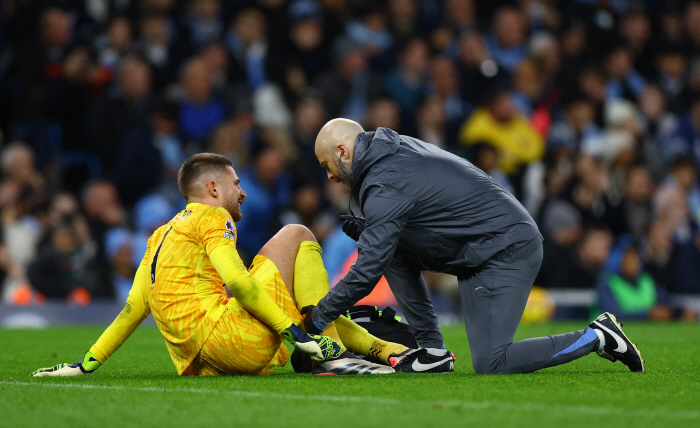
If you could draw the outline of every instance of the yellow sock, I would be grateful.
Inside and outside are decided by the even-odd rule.
[[[372,335],[364,328],[344,316],[340,316],[335,322],[337,330],[346,347],[352,352],[361,355],[370,356],[387,364],[390,364],[388,360],[390,356],[398,354],[409,349],[403,345],[383,340]]]
[[[295,260],[294,277],[294,292],[297,304],[299,310],[308,305],[316,305],[330,290],[328,276],[327,272],[324,267],[321,256],[321,247],[317,242],[311,241],[304,241],[301,244]],[[330,337],[340,344],[344,351],[346,348],[342,341],[334,323],[330,323],[323,331],[323,335]]]

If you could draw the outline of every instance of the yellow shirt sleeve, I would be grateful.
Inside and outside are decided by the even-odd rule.
[[[107,329],[103,333],[95,344],[90,348],[90,352],[103,364],[130,336],[147,316],[150,312],[150,308],[148,302],[148,287],[150,284],[150,276],[148,264],[143,261],[137,270],[134,281],[124,308]]]
[[[290,326],[293,322],[274,301],[270,295],[246,269],[236,249],[237,230],[231,217],[224,208],[218,207],[210,209],[200,220],[199,231],[204,248],[213,266],[221,277],[233,296],[243,307],[276,331],[280,333]]]
[[[214,248],[209,254],[213,266],[224,281],[232,294],[243,307],[279,333],[290,327],[293,322],[274,301],[270,295],[246,269],[233,243],[229,245],[221,245]]]

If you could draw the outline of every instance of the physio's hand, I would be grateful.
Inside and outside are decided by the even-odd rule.
[[[64,363],[58,364],[52,367],[42,368],[38,369],[30,375],[33,377],[54,376],[74,376],[86,374],[89,374],[95,371],[101,364],[97,358],[93,354],[88,351],[81,360],[75,363]]]
[[[341,215],[340,217],[343,221],[342,229],[345,234],[354,240],[358,242],[360,236],[366,225],[364,218],[360,217],[356,217],[349,215]]]
[[[303,325],[305,330],[310,334],[321,334],[323,330],[327,327],[328,323],[316,322],[314,321],[314,317],[316,310],[316,305],[309,305],[302,308],[300,312],[304,317]]]
[[[305,333],[297,326],[293,324],[283,332],[282,336],[287,340],[298,350],[304,353],[309,354],[311,359],[315,361],[325,361],[338,358],[343,351],[340,345],[330,337],[319,335]]]

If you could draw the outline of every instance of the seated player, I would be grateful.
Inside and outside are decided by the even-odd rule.
[[[310,231],[303,226],[291,225],[280,230],[261,250],[247,271],[236,250],[237,231],[233,223],[242,219],[240,207],[246,195],[228,157],[203,152],[191,157],[182,165],[178,175],[179,188],[188,203],[186,208],[165,225],[156,230],[149,239],[146,253],[138,269],[124,309],[79,362],[36,370],[31,376],[70,376],[93,372],[109,358],[151,312],[166,341],[167,347],[179,375],[269,374],[274,366],[283,366],[289,359],[288,349],[282,345],[283,338],[317,362],[313,370],[318,374],[378,374],[395,372],[391,367],[360,360],[346,350],[373,357],[388,364],[391,357],[405,352],[407,347],[378,339],[343,316],[323,330],[323,336],[307,335],[297,326],[303,319],[297,309],[315,303],[329,291],[328,278],[321,259],[321,248]]]

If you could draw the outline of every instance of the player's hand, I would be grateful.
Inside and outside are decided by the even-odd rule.
[[[327,325],[326,323],[316,322],[313,320],[316,309],[316,305],[310,305],[302,308],[300,312],[304,317],[303,325],[305,330],[310,334],[321,334]]]
[[[88,351],[81,360],[75,363],[64,363],[58,364],[52,367],[42,368],[38,369],[30,375],[33,377],[54,376],[74,376],[86,374],[89,374],[95,371],[101,364],[97,358],[93,354]]]
[[[330,337],[320,335],[308,334],[304,332],[297,326],[293,324],[281,334],[286,339],[298,350],[310,355],[310,358],[315,361],[325,361],[338,358],[343,351],[340,345]]]
[[[356,217],[349,215],[341,215],[340,218],[344,221],[342,227],[343,232],[353,240],[358,241],[360,236],[366,225],[365,219],[361,217]]]

